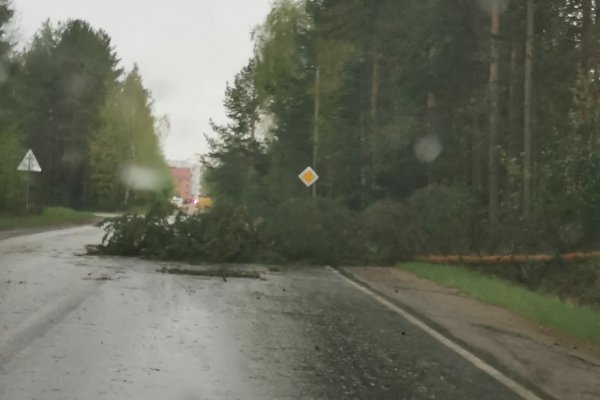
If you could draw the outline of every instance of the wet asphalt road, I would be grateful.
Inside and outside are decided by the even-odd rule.
[[[517,399],[512,392],[329,270],[318,268],[295,268],[269,273],[264,280],[210,278],[156,273],[160,265],[146,261],[80,256],[85,244],[98,242],[102,233],[91,226],[0,240],[0,400],[165,399],[189,400],[210,399]]]

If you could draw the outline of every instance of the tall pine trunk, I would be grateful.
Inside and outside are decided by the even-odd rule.
[[[371,91],[371,101],[370,114],[372,126],[374,127],[377,114],[378,101],[379,91],[379,75],[380,71],[379,60],[379,52],[378,47],[376,44],[373,49],[372,60],[372,68]]]
[[[483,191],[483,165],[484,139],[478,114],[474,113],[472,122],[471,137],[471,180],[473,188],[479,193]]]
[[[489,134],[489,160],[488,169],[489,175],[488,179],[489,189],[489,222],[491,226],[497,226],[499,218],[499,178],[498,155],[499,115],[499,98],[498,67],[498,59],[499,55],[497,38],[499,34],[500,22],[499,0],[493,0],[491,31],[491,49],[489,91],[490,93],[490,113],[489,117],[490,121]]]
[[[314,109],[313,132],[313,159],[312,161],[313,167],[316,171],[318,168],[318,162],[320,141],[319,132],[320,103],[320,87],[321,83],[320,78],[320,67],[317,66],[315,73],[315,90]],[[312,184],[312,196],[315,200],[317,196],[317,183]]]
[[[522,108],[521,100],[523,79],[520,67],[520,55],[522,51],[522,44],[519,38],[514,37],[512,41],[510,57],[510,77],[508,101],[508,131],[507,150],[510,163],[518,165],[521,157],[522,147],[520,124]],[[506,182],[506,198],[511,207],[520,204],[520,195],[516,195],[520,192],[520,179],[514,175],[514,170],[512,167],[508,172]]]
[[[582,30],[581,63],[581,68],[584,90],[588,94],[589,85],[590,71],[593,58],[593,50],[594,32],[592,12],[592,0],[583,0],[583,13]],[[587,120],[590,114],[587,102],[582,105],[581,113],[584,120]]]
[[[524,98],[524,157],[523,180],[523,214],[525,221],[530,222],[533,210],[533,184],[533,158],[532,143],[533,101],[533,83],[534,41],[534,0],[527,0],[526,42],[525,61]]]
[[[370,97],[370,105],[367,132],[369,136],[366,140],[367,143],[372,143],[376,140],[375,135],[377,124],[377,115],[379,98],[380,76],[380,58],[379,49],[376,40],[372,46],[372,59],[370,83],[371,88]],[[368,191],[370,190],[373,178],[373,155],[370,150],[370,146],[367,146],[365,150],[365,159],[362,183],[363,187]]]
[[[426,127],[427,133],[430,138],[434,138],[438,134],[437,98],[434,92],[428,92],[427,96],[427,100]],[[427,178],[428,184],[434,184],[434,177],[431,168],[427,165]]]
[[[595,3],[595,20],[593,30],[592,62],[594,64],[591,66],[594,70],[595,75],[596,79],[600,79],[600,1],[597,0]]]
[[[512,160],[520,158],[522,147],[519,124],[521,108],[520,101],[522,94],[522,76],[520,68],[520,59],[519,55],[523,51],[521,42],[515,38],[512,44],[510,59],[510,80],[509,91],[508,122],[509,131],[508,144],[509,156]]]
[[[583,0],[583,9],[582,38],[582,59],[581,63],[582,69],[586,77],[588,76],[591,66],[592,53],[594,37],[594,32],[592,12],[592,0]]]

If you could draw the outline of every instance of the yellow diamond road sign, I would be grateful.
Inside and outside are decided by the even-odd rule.
[[[300,180],[308,187],[312,186],[319,178],[318,174],[310,167],[307,167],[299,176]]]

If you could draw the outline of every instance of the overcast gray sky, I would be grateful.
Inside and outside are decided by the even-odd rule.
[[[250,33],[254,27],[262,22],[268,13],[271,0],[171,0],[167,1],[141,0],[12,0],[17,12],[17,38],[23,43],[28,42],[44,20],[49,18],[54,22],[74,18],[86,19],[95,27],[104,29],[111,37],[124,66],[129,69],[135,61],[139,64],[145,84],[153,93],[156,114],[169,114],[172,131],[165,144],[165,152],[169,159],[186,159],[204,151],[203,133],[209,132],[208,121],[211,117],[218,121],[224,121],[222,102],[226,82],[232,80],[234,74],[241,69],[253,52]]]

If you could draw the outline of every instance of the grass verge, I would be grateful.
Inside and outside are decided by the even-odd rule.
[[[503,307],[528,319],[546,326],[556,331],[598,346],[600,342],[600,311],[568,303],[556,298],[533,292],[495,277],[490,276],[456,267],[423,263],[406,263],[398,266],[402,269],[409,272],[442,285],[459,289],[464,293],[481,301]]]
[[[54,207],[45,208],[41,214],[20,216],[0,216],[0,230],[20,228],[43,227],[56,226],[81,223],[92,222],[95,217],[92,213],[78,211],[66,208]]]

